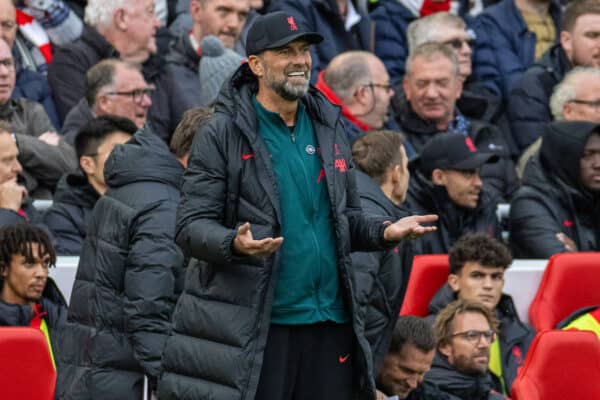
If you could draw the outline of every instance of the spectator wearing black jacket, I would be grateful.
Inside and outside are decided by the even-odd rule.
[[[510,216],[510,234],[511,244],[515,257],[526,258],[547,258],[556,253],[571,251],[600,251],[600,245],[600,171],[600,126],[590,122],[559,122],[550,123],[546,128],[539,153],[531,159],[526,168],[523,178],[523,186],[519,190],[511,203]]]
[[[460,98],[462,89],[462,80],[460,76],[460,67],[454,50],[441,43],[430,42],[423,44],[412,51],[407,62],[407,72],[403,80],[404,99],[396,108],[398,122],[408,141],[416,151],[420,152],[426,142],[439,132],[457,133],[470,138],[472,142],[479,150],[496,154],[499,158],[498,163],[482,166],[481,176],[491,197],[497,201],[508,199],[519,185],[514,165],[510,157],[510,150],[501,132],[497,127],[486,122],[466,117],[457,107],[456,101]]]
[[[398,316],[410,273],[410,266],[412,262],[412,249],[409,242],[404,242],[392,249],[378,252],[351,252],[352,261],[361,310],[365,315],[364,319],[366,336],[371,346],[373,356],[375,373],[379,370],[388,347],[393,327]],[[380,216],[387,216],[394,221],[408,215],[407,211],[401,207],[405,199],[409,180],[408,162],[401,133],[393,131],[372,131],[357,139],[352,148],[353,159],[358,169],[356,173],[357,186],[363,211],[371,215]]]
[[[507,398],[500,394],[501,388],[492,378],[488,368],[492,343],[496,340],[497,320],[491,311],[482,303],[465,300],[457,300],[447,305],[436,317],[434,325],[434,332],[438,342],[436,355],[433,361],[431,370],[425,376],[425,381],[437,385],[442,392],[448,395],[450,400],[503,400]]]
[[[17,223],[0,228],[0,326],[19,326],[37,328],[43,333],[49,345],[49,350],[53,363],[58,350],[58,336],[61,326],[65,323],[67,314],[67,306],[64,297],[52,279],[48,276],[50,267],[56,264],[56,256],[50,238],[44,230],[30,224]]]
[[[435,384],[423,383],[425,373],[429,371],[435,354],[437,342],[431,327],[426,320],[413,316],[400,316],[394,327],[389,350],[384,359],[383,369],[377,378],[377,389],[387,396],[396,396],[400,400],[444,400],[448,397],[440,393]]]
[[[80,255],[82,244],[85,239],[88,225],[91,217],[93,208],[99,198],[106,192],[107,188],[104,177],[104,165],[115,145],[126,143],[137,130],[134,123],[125,118],[113,116],[103,116],[92,120],[83,127],[75,139],[75,148],[79,162],[80,171],[65,175],[59,182],[51,207],[44,214],[44,221],[54,236],[56,243],[56,253],[64,255]]]
[[[109,189],[98,201],[94,209],[83,248],[70,302],[69,323],[63,330],[64,343],[58,363],[59,367],[57,394],[59,398],[79,399],[98,398],[109,400],[142,398],[143,375],[147,376],[153,389],[160,372],[160,361],[165,341],[171,330],[170,318],[176,299],[176,284],[184,266],[184,256],[174,241],[176,212],[179,201],[179,186],[184,170],[183,163],[174,156],[163,141],[151,132],[140,129],[128,143],[115,147],[105,164],[104,176]]]
[[[572,68],[579,66],[600,68],[600,3],[594,0],[575,0],[568,4],[563,14],[560,42],[551,47],[540,59],[524,73],[510,94],[508,104],[508,116],[512,126],[513,135],[520,153],[542,135],[546,124],[552,120],[550,105],[550,98],[554,88]]]
[[[406,205],[412,213],[434,213],[439,215],[438,231],[415,241],[419,253],[428,254],[445,254],[457,240],[466,233],[480,232],[492,237],[501,237],[496,214],[496,202],[487,195],[487,187],[480,175],[480,171],[486,163],[497,161],[496,155],[479,151],[473,144],[470,138],[459,134],[441,133],[429,141],[423,149],[420,158],[411,163],[411,178]]]
[[[481,234],[470,234],[459,239],[449,251],[450,273],[447,284],[438,291],[430,302],[429,309],[430,314],[429,318],[432,322],[436,315],[451,302],[457,299],[461,299],[480,302],[494,313],[499,323],[497,339],[491,346],[489,369],[502,388],[503,394],[508,395],[519,368],[522,366],[529,347],[535,335],[535,331],[527,324],[520,320],[511,297],[502,292],[504,285],[504,274],[512,262],[512,257],[506,246],[497,240]]]

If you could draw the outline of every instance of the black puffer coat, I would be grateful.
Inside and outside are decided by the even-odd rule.
[[[171,327],[170,319],[174,304],[174,282],[183,264],[183,254],[174,242],[176,209],[179,199],[178,188],[183,171],[182,167],[159,138],[147,131],[139,131],[129,143],[115,147],[105,164],[105,176],[109,189],[96,205],[83,248],[70,302],[69,324],[64,330],[62,352],[59,357],[59,373],[56,396],[61,399],[141,399],[143,375],[148,375],[151,381],[158,377],[160,369],[160,356]]]
[[[522,366],[530,345],[535,335],[535,330],[527,324],[521,321],[516,311],[512,297],[503,293],[496,308],[496,317],[499,323],[499,332],[498,337],[500,348],[500,354],[502,365],[503,378],[506,385],[507,392],[510,392],[513,383],[517,375],[518,369]],[[436,293],[430,303],[429,308],[430,316],[427,318],[433,323],[435,316],[450,303],[458,298],[447,283]]]
[[[262,360],[270,324],[270,314],[279,264],[279,250],[264,260],[234,255],[231,249],[237,226],[250,221],[254,238],[276,237],[281,234],[281,215],[275,177],[266,145],[257,131],[257,118],[251,99],[258,86],[246,63],[241,66],[230,81],[224,85],[218,98],[214,118],[196,135],[182,189],[182,200],[178,212],[178,242],[185,252],[199,261],[188,269],[185,288],[174,313],[174,331],[167,343],[163,358],[164,374],[159,386],[160,400],[176,399],[253,400],[262,368]],[[357,346],[353,355],[356,374],[354,394],[359,398],[373,398],[375,392],[371,372],[371,353],[357,316],[350,250],[383,249],[384,218],[368,218],[362,215],[346,134],[340,120],[340,109],[330,104],[316,89],[312,88],[302,100],[312,121],[318,143],[332,209],[340,285],[349,313],[353,318]]]
[[[547,126],[540,151],[527,165],[523,178],[523,186],[517,193],[511,204],[510,215],[510,232],[511,244],[514,256],[518,258],[548,258],[553,254],[566,251],[565,247],[555,236],[561,231],[574,241],[579,251],[600,251],[600,194],[591,192],[584,188],[579,177],[579,163],[583,153],[583,149],[590,134],[598,125],[586,122],[554,122]]]
[[[496,203],[487,194],[485,190],[480,192],[479,200],[475,209],[465,209],[457,206],[450,200],[445,187],[435,185],[415,168],[415,164],[411,164],[411,178],[405,205],[415,214],[435,214],[439,215],[438,227],[437,231],[424,236],[415,241],[415,250],[420,254],[447,254],[451,246],[462,236],[467,233],[480,233],[497,238],[501,237],[500,229],[496,215]]]
[[[91,218],[94,205],[100,196],[96,191],[88,182],[87,178],[80,173],[65,175],[58,183],[52,206],[44,213],[43,220],[52,233],[55,240],[55,249],[58,255],[79,255],[81,251],[82,243],[86,236],[87,227]]]
[[[355,252],[351,254],[356,283],[356,291],[360,307],[359,312],[365,325],[365,334],[371,346],[376,374],[381,367],[384,358],[387,353],[391,339],[393,328],[397,320],[409,277],[412,263],[413,250],[410,242],[406,241],[393,249],[376,252]],[[356,175],[357,186],[359,193],[363,210],[366,214],[386,217],[393,221],[409,215],[407,211],[396,205],[388,199],[374,180],[358,169]]]

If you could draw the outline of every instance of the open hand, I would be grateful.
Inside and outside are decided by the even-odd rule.
[[[429,215],[414,215],[402,218],[387,227],[384,232],[384,240],[393,242],[405,239],[416,239],[423,235],[437,230],[437,226],[424,226],[420,224],[436,222],[438,220],[438,216],[434,214]]]
[[[270,237],[259,240],[254,240],[250,227],[250,223],[247,222],[238,228],[236,237],[235,237],[233,242],[235,251],[241,254],[253,256],[259,258],[265,258],[277,250],[281,245],[283,241],[283,237],[274,238]]]

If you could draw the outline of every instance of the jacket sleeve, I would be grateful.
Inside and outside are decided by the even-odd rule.
[[[483,35],[488,38],[492,51],[495,57],[494,62],[497,67],[501,85],[502,95],[506,98],[515,83],[524,71],[525,67],[518,54],[513,51],[513,46],[495,20],[483,12],[478,18],[476,26],[479,28],[476,31],[477,35]]]
[[[563,244],[556,238],[556,234],[562,231],[560,224],[556,220],[548,207],[539,199],[519,193],[511,204],[510,213],[510,239],[513,250],[516,257],[546,259],[556,253],[565,252],[566,250]],[[525,186],[522,190],[527,189]]]
[[[408,44],[406,38],[408,21],[393,20],[391,15],[387,14],[385,6],[380,6],[370,15],[375,23],[375,53],[383,62],[389,75],[392,84],[400,83],[405,73],[405,62],[408,55]]]
[[[73,216],[69,211],[69,210],[59,205],[55,205],[46,211],[43,216],[43,222],[50,230],[55,240],[55,249],[57,254],[62,255],[79,255],[82,244],[82,236],[73,220]]]
[[[56,130],[53,125],[50,119],[41,104],[34,102],[25,102],[25,115],[27,130],[27,135],[37,137],[44,133]]]
[[[57,146],[50,145],[34,137],[20,134],[16,134],[17,146],[19,150],[19,161],[27,171],[33,175],[36,179],[51,187],[55,186],[62,175],[76,169],[78,165],[74,149],[61,139]]]
[[[537,138],[541,136],[547,123],[552,120],[549,107],[549,98],[544,87],[544,83],[540,79],[540,75],[533,72],[541,70],[537,67],[533,67],[534,69],[525,73],[511,92],[507,104],[507,111],[513,135],[520,152],[524,151],[527,147],[533,143]]]
[[[177,242],[187,255],[210,262],[223,263],[231,261],[232,257],[231,244],[237,232],[233,229],[228,228],[223,225],[227,194],[227,161],[226,156],[217,138],[224,135],[218,132],[218,122],[215,118],[195,136],[188,163],[188,168],[185,172],[181,189],[181,201],[178,209],[177,220]]]
[[[174,270],[182,266],[183,256],[173,239],[174,229],[173,225],[175,205],[163,200],[150,205],[140,212],[132,226],[132,238],[128,255],[124,280],[124,307],[125,327],[133,347],[134,356],[140,363],[147,374],[153,378],[159,376],[161,355],[171,328],[170,319],[173,308],[174,278]]]

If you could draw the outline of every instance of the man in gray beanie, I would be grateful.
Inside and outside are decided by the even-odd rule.
[[[243,62],[244,58],[237,53],[230,49],[226,49],[217,37],[211,35],[204,38],[201,43],[202,56],[200,60],[199,72],[200,88],[200,106],[204,107],[212,105],[216,99],[220,89],[223,84]]]
[[[227,48],[232,48],[239,36],[243,25],[250,8],[248,0],[190,0],[190,11],[193,21],[191,30],[185,32],[172,42],[169,52],[166,57],[167,64],[163,78],[166,82],[170,92],[163,100],[169,104],[160,105],[168,109],[170,114],[169,131],[173,132],[186,110],[197,107],[207,105],[206,98],[202,93],[202,88],[198,79],[201,59],[205,56],[202,46],[203,39],[208,36],[213,35]]]

